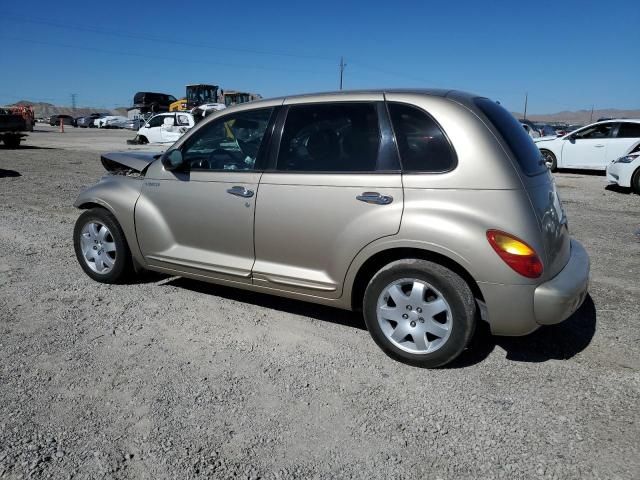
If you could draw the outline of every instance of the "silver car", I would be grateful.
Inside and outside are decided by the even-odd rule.
[[[490,99],[455,91],[410,91],[390,90],[332,93],[290,97],[254,102],[217,112],[182,137],[162,155],[127,153],[104,154],[102,161],[109,174],[79,195],[74,205],[83,210],[74,229],[74,244],[79,264],[92,279],[107,283],[124,282],[132,273],[147,269],[362,312],[371,336],[390,357],[422,367],[438,367],[455,359],[466,348],[478,321],[487,321],[493,334],[516,336],[565,320],[581,305],[587,293],[590,260],[580,243],[570,238],[567,219],[551,176],[538,149],[516,119]]]

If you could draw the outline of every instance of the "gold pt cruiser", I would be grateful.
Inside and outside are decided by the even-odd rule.
[[[567,220],[553,180],[537,147],[511,114],[494,101],[464,92],[440,90],[387,90],[317,94],[258,101],[217,112],[190,131],[163,154],[115,153],[101,156],[108,175],[80,194],[74,205],[83,210],[74,229],[74,244],[79,264],[93,280],[108,283],[124,282],[133,273],[146,269],[362,312],[371,336],[386,354],[403,362],[426,367],[438,367],[455,359],[467,346],[477,321],[487,321],[494,335],[525,335],[541,326],[562,322],[582,304],[588,288],[589,260],[583,246],[569,236]]]

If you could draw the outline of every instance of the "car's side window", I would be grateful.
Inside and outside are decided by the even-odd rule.
[[[189,118],[185,115],[177,115],[177,125],[184,126],[189,126]]]
[[[289,108],[283,131],[277,162],[277,169],[281,171],[304,172],[370,172],[376,170],[380,140],[380,131],[377,111],[375,103],[334,103],[299,105],[294,105]]]
[[[640,138],[640,123],[622,122],[617,134],[617,138]]]
[[[405,104],[395,103],[389,103],[388,107],[401,159],[403,171],[408,172],[430,172],[434,173],[448,171],[454,168],[457,162],[455,153],[448,139],[443,131],[431,116],[419,109]],[[523,130],[527,130],[526,124]]]
[[[149,121],[148,125],[150,128],[154,127],[158,127],[162,125],[166,116],[162,115],[160,115],[153,118]]]
[[[182,157],[191,169],[223,171],[228,170],[254,170],[261,143],[269,123],[273,108],[255,109],[225,116],[213,121],[196,132],[186,143],[182,149]]]
[[[594,125],[594,126],[584,129],[578,132],[573,135],[575,139],[597,139],[606,138],[610,137],[615,123],[606,123],[604,124]]]

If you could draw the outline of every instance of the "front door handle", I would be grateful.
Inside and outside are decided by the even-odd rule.
[[[228,189],[227,188],[227,193],[237,196],[245,198],[249,198],[253,196],[255,193],[251,190],[246,189],[245,187],[239,186],[233,186],[232,188]]]
[[[594,146],[597,148],[601,148],[605,146],[604,144],[598,144]]]
[[[356,200],[362,201],[366,203],[385,205],[392,203],[394,197],[387,195],[382,195],[377,192],[364,192],[360,195],[356,196]]]

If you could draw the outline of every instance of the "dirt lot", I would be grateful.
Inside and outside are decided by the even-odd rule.
[[[580,310],[566,322],[518,339],[495,338],[479,331],[473,347],[451,368],[430,371],[409,367],[390,360],[374,345],[357,314],[163,276],[149,276],[130,286],[106,286],[91,281],[76,263],[70,235],[78,212],[71,206],[78,192],[104,174],[96,152],[123,149],[132,132],[70,129],[63,135],[48,127],[39,127],[20,150],[0,150],[0,478],[132,478],[155,479],[212,478],[390,478],[469,479],[484,478],[631,479],[640,477],[640,233],[640,196],[605,189],[604,176],[578,173],[558,173],[557,180],[574,236],[584,243],[592,259],[591,295]]]

